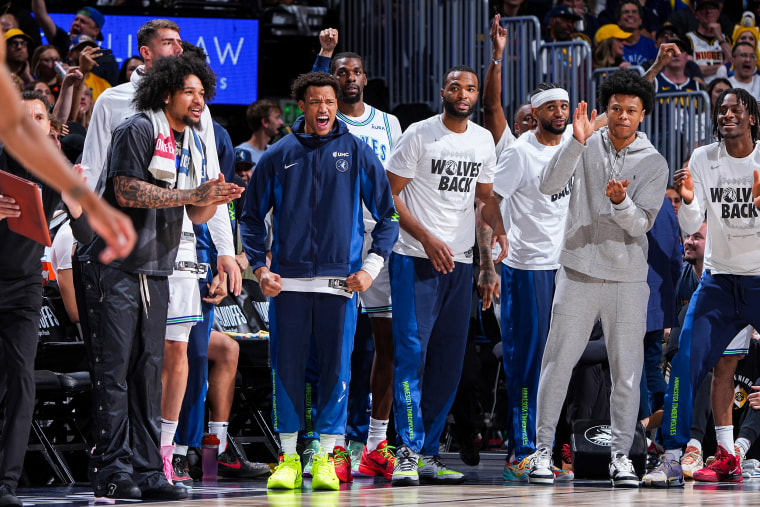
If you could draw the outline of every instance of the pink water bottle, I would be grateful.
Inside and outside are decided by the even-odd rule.
[[[217,478],[218,456],[218,449],[221,442],[215,434],[210,434],[202,438],[202,474],[203,480],[214,480]]]

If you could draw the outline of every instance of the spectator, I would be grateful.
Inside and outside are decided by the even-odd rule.
[[[7,48],[6,63],[11,72],[21,78],[24,84],[30,83],[35,80],[31,72],[31,68],[29,60],[29,48],[32,42],[31,38],[19,29],[12,29],[5,32],[4,36]]]
[[[677,218],[679,208],[680,208],[682,202],[680,196],[673,186],[669,184],[666,189],[665,197],[670,201]]]
[[[666,23],[656,32],[655,45],[659,49],[662,44],[675,39],[680,39],[689,45],[689,50],[693,52],[693,48],[691,45],[689,40],[679,34],[671,23]],[[699,65],[690,58],[686,61],[686,66],[684,72],[688,77],[692,78],[699,83],[702,87],[706,87]]]
[[[73,120],[82,125],[86,129],[89,125],[94,103],[92,89],[85,87],[82,94],[76,115]]]
[[[55,105],[56,101],[56,97],[52,92],[50,88],[45,82],[41,81],[33,81],[25,86],[25,91],[35,91],[41,93],[45,98],[46,102],[51,110],[52,110]]]
[[[633,34],[624,31],[617,25],[608,24],[600,28],[595,35],[595,40],[597,45],[593,53],[593,60],[594,68],[599,68],[618,67],[623,68],[632,65],[623,59],[625,45],[624,41]]]
[[[93,97],[93,101],[97,101],[98,97],[106,90],[111,87],[109,82],[92,72],[93,69],[99,66],[98,60],[102,57],[102,50],[92,38],[86,35],[80,35],[72,38],[69,48],[68,59],[72,66],[78,66],[85,77],[83,83],[80,87],[80,93],[82,93],[85,87],[90,89]]]
[[[734,20],[723,12],[723,0],[677,0],[685,4],[683,8],[674,10],[667,19],[667,22],[675,26],[679,34],[685,34],[697,30],[699,23],[696,13],[696,8],[702,1],[710,1],[715,4],[720,13],[718,19],[723,33],[729,33],[733,30]]]
[[[716,77],[717,72],[721,65],[731,58],[731,45],[721,26],[717,21],[720,14],[721,4],[713,0],[696,0],[695,16],[698,21],[698,26],[696,30],[687,32],[685,36],[691,41],[695,61],[698,63],[706,84]]]
[[[266,99],[260,99],[249,106],[246,112],[247,123],[252,132],[251,138],[235,147],[237,149],[242,149],[249,152],[254,163],[256,163],[267,148],[271,140],[279,134],[281,129],[284,125],[284,121],[282,117],[282,110],[276,102]]]
[[[38,80],[46,83],[53,94],[57,97],[60,91],[60,81],[56,73],[55,68],[56,63],[61,62],[61,56],[55,46],[49,45],[43,45],[36,48],[32,56],[31,63],[31,73],[36,76]]]
[[[732,87],[731,83],[728,79],[722,78],[715,78],[707,87],[707,92],[710,97],[711,108],[709,109],[713,115],[717,106],[717,98],[726,90]]]
[[[733,88],[739,88],[747,90],[757,100],[760,96],[760,76],[757,72],[757,60],[754,47],[748,43],[737,43],[732,50],[732,61],[734,69],[734,75],[727,77]]]
[[[650,37],[642,33],[641,29],[643,21],[643,15],[644,11],[642,5],[636,0],[623,0],[619,5],[616,12],[617,16],[617,24],[623,31],[631,33],[631,36],[626,40],[625,45],[623,59],[633,65],[643,65],[645,62],[653,60],[656,56],[657,52],[654,42]]]
[[[32,0],[32,11],[47,40],[53,45],[57,47],[61,55],[67,55],[76,37],[82,35],[89,37],[93,41],[103,41],[102,27],[105,23],[105,16],[94,7],[86,6],[79,8],[67,34],[63,28],[56,26],[48,12],[45,0]],[[93,71],[96,75],[105,80],[111,85],[116,83],[119,71],[118,65],[109,50],[103,52],[107,54]],[[95,95],[97,100],[98,91]]]
[[[132,74],[139,66],[144,64],[143,59],[138,56],[133,56],[126,59],[122,65],[120,70],[118,79],[116,84],[123,84],[129,82]]]
[[[590,41],[598,29],[600,25],[595,16],[587,11],[585,3],[585,0],[556,0],[555,6],[562,5],[566,5],[572,8],[576,14],[582,18],[576,22],[576,32],[583,33]]]
[[[546,26],[547,42],[567,42],[571,40],[576,32],[575,23],[582,19],[570,6],[562,4],[555,7],[547,13],[548,25]]]
[[[521,105],[516,112],[513,121],[514,134],[517,138],[524,133],[535,129],[537,125],[537,121],[532,114],[532,107],[529,102]]]
[[[661,93],[679,91],[696,91],[702,88],[696,80],[686,75],[686,65],[691,54],[691,48],[688,42],[675,38],[668,41],[676,44],[680,51],[679,54],[672,56],[661,72],[657,75],[654,83],[656,93]]]

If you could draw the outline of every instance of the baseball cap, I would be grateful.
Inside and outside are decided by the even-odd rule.
[[[717,7],[720,7],[723,3],[722,1],[716,0],[696,0],[694,4],[695,8],[695,10],[699,10],[700,8],[710,6],[708,5],[713,5]]]
[[[21,30],[16,28],[14,28],[6,31],[4,35],[5,42],[15,37],[22,37],[26,39],[30,44],[33,43],[32,38]]]
[[[616,24],[606,24],[599,28],[596,33],[594,38],[597,44],[605,40],[610,38],[623,39],[627,39],[633,35],[631,32],[627,32],[622,29]]]
[[[86,6],[81,8],[77,11],[77,14],[81,14],[90,17],[94,21],[98,28],[102,28],[105,22],[103,14],[99,11],[93,7]]]
[[[669,31],[672,35],[667,38],[679,37],[679,31],[671,22],[666,22],[661,28],[657,30],[656,34],[656,38],[660,38],[665,33]]]
[[[93,38],[85,34],[81,34],[71,39],[69,47],[69,51],[77,50],[86,45],[95,47],[99,47],[97,43]]]
[[[680,50],[688,54],[692,54],[693,50],[690,38],[683,39],[676,36],[669,38],[667,42],[671,42],[676,44]]]
[[[561,16],[562,17],[571,18],[575,20],[579,20],[582,19],[570,6],[562,4],[564,5],[559,5],[550,10],[547,14],[547,18],[557,17]]]
[[[240,148],[235,148],[235,164],[248,164],[252,166],[256,163],[253,161],[252,154],[247,150]]]

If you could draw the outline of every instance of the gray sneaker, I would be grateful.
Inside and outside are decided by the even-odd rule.
[[[538,449],[528,457],[529,463],[529,474],[528,472],[529,483],[546,484],[554,484],[554,475],[552,467],[551,451],[547,448],[543,447]]]
[[[355,441],[349,440],[347,444],[346,450],[348,451],[351,461],[352,473],[357,474],[358,472],[358,468],[361,461],[361,457],[365,446],[363,443]]]
[[[464,474],[451,469],[441,461],[440,456],[421,456],[421,464],[419,465],[418,472],[420,480],[426,483],[441,484],[459,484],[464,482],[465,478]]]
[[[634,470],[631,460],[625,454],[616,454],[609,466],[610,479],[613,487],[632,487],[636,488],[640,486],[640,481]]]
[[[679,487],[684,487],[684,479],[682,470],[679,460],[673,460],[667,453],[660,456],[660,463],[654,470],[643,477],[643,482],[645,486],[658,488]]]
[[[760,478],[760,461],[753,459],[745,459],[742,465],[742,474],[743,478],[748,479],[756,479]]]
[[[397,449],[396,456],[396,464],[392,476],[391,482],[392,486],[419,486],[418,461],[418,455],[407,446],[402,446]]]
[[[320,440],[316,439],[310,439],[304,449],[301,461],[303,463],[303,467],[302,476],[309,477],[312,475],[312,461],[315,454],[319,453],[320,449]]]

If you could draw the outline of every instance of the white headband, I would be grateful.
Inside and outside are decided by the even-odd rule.
[[[542,91],[535,94],[530,98],[532,108],[538,108],[542,105],[550,101],[559,100],[569,102],[569,96],[567,90],[560,88],[553,88],[548,90]]]

